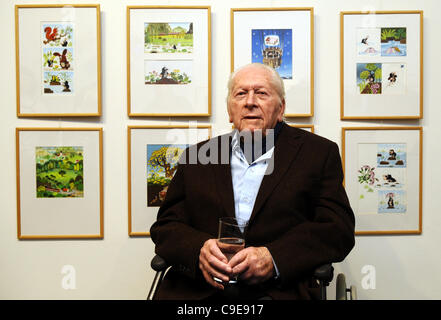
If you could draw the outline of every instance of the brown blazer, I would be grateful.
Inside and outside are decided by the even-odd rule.
[[[343,175],[338,145],[320,136],[283,124],[275,145],[274,158],[274,171],[263,178],[245,236],[246,246],[266,246],[270,251],[280,273],[278,281],[271,280],[260,287],[274,299],[309,299],[314,297],[316,291],[309,281],[313,270],[321,264],[342,261],[354,246],[354,216],[345,191],[342,185]],[[229,164],[199,164],[180,164],[168,190],[166,198],[158,213],[158,218],[151,228],[151,236],[156,246],[155,251],[168,262],[175,265],[165,278],[158,292],[158,299],[200,299],[212,295],[216,290],[206,283],[198,266],[199,251],[206,240],[217,237],[219,217],[235,215],[231,168]],[[220,136],[192,147],[198,150],[209,143],[220,148]]]

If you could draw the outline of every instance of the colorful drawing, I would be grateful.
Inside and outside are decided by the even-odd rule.
[[[381,63],[357,63],[356,73],[357,79],[357,85],[359,89],[360,94],[381,94],[382,90],[382,68]]]
[[[381,46],[380,38],[381,36],[381,28],[375,28],[374,29],[368,28],[358,28],[357,31],[357,38],[356,42],[357,44],[357,54],[361,56],[380,56]]]
[[[145,78],[145,85],[161,85],[168,84],[172,85],[183,84],[190,84],[192,81],[192,70],[193,60],[145,60],[144,66]]]
[[[385,213],[406,213],[407,206],[406,203],[406,192],[403,190],[392,190],[394,191],[386,190],[378,190],[378,213],[384,214]]]
[[[144,25],[144,49],[145,53],[193,53],[193,22],[157,23],[145,23]]]
[[[401,168],[405,168],[407,164],[406,149],[406,144],[378,144],[377,159],[377,167]]]
[[[177,169],[178,161],[182,153],[189,145],[152,144],[146,146],[147,158],[147,207],[156,207],[161,205],[165,198],[169,184]]]
[[[83,157],[83,147],[79,146],[64,146],[42,147],[38,146],[35,151],[36,157],[36,194],[37,198],[50,198],[69,197],[80,198],[84,197],[83,190],[84,190]]]
[[[66,23],[42,23],[41,28],[42,32],[41,36],[42,54],[42,90],[43,94],[61,94],[65,95],[73,93],[74,65],[74,51],[73,47],[74,37],[74,27],[72,23]]]
[[[407,56],[406,32],[406,28],[401,27],[399,28],[381,28],[381,56]]]
[[[262,63],[271,67],[278,71],[279,74],[282,79],[292,79],[293,77],[292,63],[293,59],[292,56],[293,52],[292,33],[292,29],[251,29],[252,37],[251,36],[252,45],[252,63]]]
[[[73,32],[74,28],[72,23],[67,23],[62,22],[58,23],[43,23],[41,28],[42,32],[42,42],[43,46],[56,47],[73,47]]]
[[[382,63],[382,72],[384,76],[382,80],[382,94],[405,94],[407,85],[407,68],[405,63]]]
[[[60,71],[56,72],[51,72],[43,71],[43,94],[69,94],[73,92],[73,72],[64,72]]]
[[[58,48],[45,47],[43,50],[43,71],[55,71],[66,70],[73,71],[73,48]]]
[[[407,175],[406,162],[406,144],[400,143],[360,143],[358,146],[358,159],[359,169],[357,170],[358,188],[358,200],[357,213],[362,214],[406,213],[406,196],[407,184],[406,179]]]

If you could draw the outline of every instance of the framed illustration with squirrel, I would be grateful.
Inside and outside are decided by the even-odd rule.
[[[17,116],[24,117],[101,116],[100,44],[100,5],[15,5],[16,50]]]

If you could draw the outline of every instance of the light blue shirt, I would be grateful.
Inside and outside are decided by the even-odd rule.
[[[232,149],[231,158],[231,169],[235,208],[235,215],[237,219],[248,221],[252,213],[255,201],[262,181],[268,166],[270,158],[272,157],[274,150],[274,146],[264,154],[249,164],[240,146],[238,136],[238,132],[237,129],[233,136],[231,144]],[[277,276],[280,275],[273,259],[273,262]]]

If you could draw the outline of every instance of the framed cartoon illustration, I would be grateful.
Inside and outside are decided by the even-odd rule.
[[[127,66],[128,116],[209,116],[211,112],[211,10],[209,6],[204,7],[200,6],[177,7],[165,6],[127,6]]]
[[[103,190],[102,155],[102,128],[16,128],[17,193],[17,231],[19,239],[66,239],[103,238]]]
[[[100,41],[100,5],[62,5],[15,5],[16,62],[17,112],[17,117],[76,117],[101,116],[101,74]]]
[[[422,127],[348,127],[342,129],[342,143],[343,163],[345,175],[345,188],[356,217],[356,234],[360,235],[381,234],[421,234],[422,228]]]
[[[169,185],[177,169],[178,161],[185,149],[192,145],[210,138],[211,134],[211,125],[198,125],[194,127],[180,125],[182,126],[128,126],[128,187],[129,201],[128,205],[129,219],[129,236],[150,236],[150,227],[156,219],[158,210],[164,199]]]
[[[341,119],[419,119],[423,117],[423,11],[377,11],[375,12],[341,12],[341,79]]]
[[[309,132],[314,133],[314,125],[306,124],[293,124],[287,123],[289,126],[299,128],[305,130]]]
[[[286,117],[313,117],[314,103],[314,13],[312,8],[232,8],[231,13],[231,71],[250,63],[262,63],[275,69],[284,81],[286,93]]]

